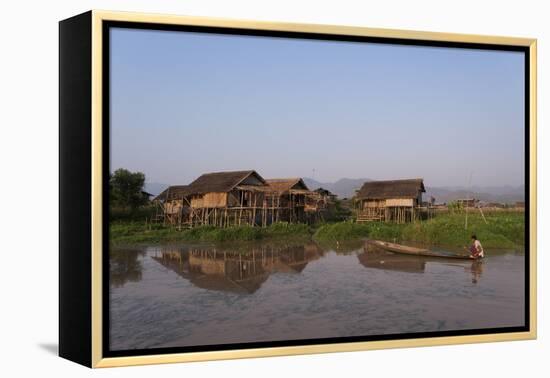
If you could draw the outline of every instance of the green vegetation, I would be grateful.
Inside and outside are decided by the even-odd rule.
[[[158,210],[153,204],[149,204],[137,208],[115,207],[111,206],[109,213],[110,221],[113,222],[121,221],[128,222],[139,222],[144,223],[146,219],[152,219]]]
[[[450,213],[452,214],[456,212],[462,212],[464,209],[462,203],[461,203],[457,201],[450,201],[447,205],[447,207]]]
[[[145,180],[145,175],[140,172],[131,172],[122,168],[109,175],[109,198],[111,207],[121,209],[134,210],[147,204],[149,200],[148,195],[143,191]]]
[[[145,243],[164,243],[182,241],[205,241],[212,242],[235,241],[250,241],[264,239],[310,239],[312,234],[308,225],[302,224],[277,223],[265,228],[246,226],[240,226],[224,228],[219,228],[211,226],[201,226],[189,229],[185,229],[179,230],[175,228],[154,224],[146,226],[144,222],[122,222],[112,222],[110,226],[110,240],[113,245],[125,245]]]
[[[363,223],[343,222],[325,224],[317,229],[313,237],[315,240],[324,241],[342,241],[366,238],[388,240],[399,239],[404,225],[399,225],[390,223],[376,222]]]
[[[398,224],[378,222],[365,223],[341,222],[319,224],[315,227],[302,224],[276,223],[266,228],[245,226],[222,228],[210,226],[201,226],[190,229],[179,229],[159,224],[150,224],[146,225],[145,221],[132,221],[121,216],[110,222],[110,240],[115,245],[127,245],[145,243],[168,243],[181,241],[210,242],[268,240],[308,240],[313,239],[318,242],[342,247],[347,243],[367,238],[399,242],[409,241],[432,245],[459,247],[467,245],[470,241],[470,236],[475,233],[486,248],[512,248],[523,245],[525,239],[524,212],[493,212],[485,215],[487,225],[479,213],[469,213],[468,218],[468,228],[465,229],[465,213],[440,214],[431,220],[406,224]]]
[[[367,238],[391,241],[412,241],[426,244],[458,247],[466,245],[470,242],[470,236],[475,233],[484,246],[490,248],[512,248],[524,244],[525,237],[524,228],[524,212],[495,212],[485,215],[487,225],[479,213],[469,213],[468,218],[468,228],[465,230],[465,213],[457,214],[458,213],[440,214],[431,220],[420,222],[398,225],[400,224],[374,222],[361,224],[345,222],[324,225],[315,232],[314,239],[324,241],[342,241],[361,238]]]
[[[524,244],[525,236],[525,221],[523,212],[494,212],[485,215],[486,223],[480,213],[472,213],[468,215],[468,228],[465,230],[465,214],[456,214],[440,215],[429,221],[421,223],[408,225],[403,231],[401,239],[431,244],[454,246],[462,246],[469,243],[471,235],[474,233],[486,248],[513,248]]]
[[[341,222],[350,219],[352,215],[352,210],[353,206],[350,202],[350,200],[342,200],[336,199],[332,205],[328,207],[327,212],[323,216],[324,220],[328,222]]]

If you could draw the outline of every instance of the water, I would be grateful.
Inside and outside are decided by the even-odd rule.
[[[219,246],[194,246],[190,245],[152,246],[111,250],[110,269],[110,349],[115,350],[336,337],[374,335],[524,326],[524,253],[510,250],[487,250],[484,261],[455,260],[399,255],[371,249],[367,250],[361,245],[333,248],[322,248],[311,242],[304,244],[247,244]]]

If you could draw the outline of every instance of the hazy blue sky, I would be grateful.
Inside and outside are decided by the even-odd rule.
[[[215,35],[175,32],[113,29],[111,39],[111,170],[121,167],[144,172],[148,181],[170,184],[187,184],[203,172],[255,169],[265,177],[313,177],[320,181],[333,181],[343,177],[383,179],[422,177],[429,186],[467,185],[469,174],[473,172],[472,185],[521,185],[524,179],[524,136],[523,57],[521,53],[339,42]]]

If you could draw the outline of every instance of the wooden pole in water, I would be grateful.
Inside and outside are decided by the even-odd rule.
[[[488,223],[481,208],[482,207],[478,207],[479,210],[486,225],[487,223],[488,225]]]
[[[467,230],[468,222],[468,207],[466,204],[466,208],[465,225],[465,230]],[[468,185],[470,188],[471,190],[471,185],[472,173],[474,172],[470,172],[469,181]],[[472,196],[473,198],[473,195]]]
[[[280,212],[280,198],[278,195],[277,200],[277,206],[276,204],[277,210],[276,210],[277,212],[276,221],[279,222],[280,218],[279,220]]]
[[[241,198],[240,205],[239,218],[238,223],[240,227],[241,224],[242,213],[243,205],[244,195],[244,191],[241,191]]]
[[[256,213],[257,201],[258,193],[255,193],[254,198],[254,205],[252,213],[253,225],[254,226],[256,226]]]

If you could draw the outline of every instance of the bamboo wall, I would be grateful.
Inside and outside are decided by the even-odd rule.
[[[357,216],[357,222],[382,221],[396,223],[404,223],[413,222],[418,220],[432,218],[434,211],[429,207],[422,207],[418,206],[421,200],[417,198],[391,198],[389,199],[368,199],[359,201]]]
[[[221,193],[213,192],[202,195],[196,195],[180,200],[168,201],[163,204],[159,203],[159,207],[161,214],[157,214],[156,221],[161,220],[165,223],[181,227],[191,227],[201,225],[210,225],[220,227],[225,227],[245,225],[264,227],[275,222],[305,222],[312,219],[311,214],[305,212],[306,195],[302,193],[281,193],[265,191],[263,185],[256,188],[237,188],[228,193]]]

